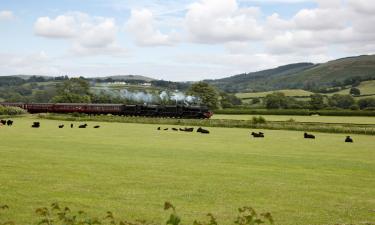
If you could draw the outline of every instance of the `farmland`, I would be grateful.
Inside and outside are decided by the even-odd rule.
[[[352,116],[348,117],[342,116],[306,116],[286,115],[261,115],[268,121],[285,121],[292,120],[296,122],[308,122],[327,123],[360,124],[371,124],[375,125],[375,117],[368,117]],[[215,114],[212,119],[219,119],[242,120],[250,120],[255,116],[260,116],[258,115],[233,115]]]
[[[30,125],[35,118],[15,118],[15,127],[0,127],[0,137],[2,144],[0,148],[0,203],[6,203],[11,207],[9,217],[16,218],[17,223],[25,223],[32,220],[34,209],[57,201],[70,206],[75,210],[84,209],[90,213],[98,215],[110,209],[117,215],[131,219],[145,219],[163,223],[167,218],[161,207],[164,201],[174,202],[185,224],[191,224],[194,219],[202,219],[208,211],[217,216],[219,222],[227,223],[234,220],[237,208],[245,205],[252,206],[261,211],[271,211],[278,224],[317,224],[362,223],[375,221],[375,174],[375,144],[373,136],[352,135],[355,141],[354,145],[342,142],[345,135],[316,133],[317,140],[302,140],[302,132],[286,131],[264,131],[267,138],[259,140],[249,139],[249,129],[209,128],[211,135],[156,130],[157,125],[118,123],[90,122],[88,129],[58,129],[57,125],[65,122],[38,119],[43,126],[39,129],[31,130]],[[101,129],[91,129],[95,124],[101,124]]]

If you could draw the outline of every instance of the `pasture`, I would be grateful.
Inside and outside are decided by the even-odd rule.
[[[375,125],[375,117],[371,117],[349,116],[310,116],[288,115],[245,115],[247,114],[241,115],[218,114],[214,114],[212,119],[220,119],[247,120],[251,120],[255,116],[260,116],[264,117],[268,121],[287,121],[291,119],[297,122],[309,122],[328,123],[332,123],[355,124],[371,124]]]
[[[272,91],[264,92],[244,93],[237,93],[236,95],[237,97],[242,99],[253,98],[259,97],[262,98],[266,96],[275,92],[279,92],[283,93],[287,96],[293,97],[297,96],[302,97],[308,97],[314,93],[300,89],[287,89],[285,90]]]
[[[27,118],[15,118],[14,127],[0,127],[0,203],[10,205],[9,217],[16,218],[17,224],[30,222],[37,207],[45,206],[57,201],[76,210],[82,209],[96,215],[103,215],[107,210],[111,210],[120,217],[131,219],[148,219],[163,224],[167,218],[162,208],[164,201],[170,201],[176,206],[183,224],[192,224],[194,219],[203,219],[208,212],[213,213],[221,224],[227,224],[235,219],[238,207],[251,206],[260,211],[271,211],[277,224],[290,225],[353,223],[375,222],[375,140],[373,136],[352,135],[354,144],[344,143],[345,134],[315,133],[317,140],[303,140],[303,132],[285,131],[265,131],[266,139],[253,139],[249,137],[250,129],[208,128],[212,134],[207,135],[203,134],[168,131],[156,131],[157,125],[95,122],[88,122],[87,129],[69,128],[69,122],[42,120],[40,129],[33,129],[29,126],[37,119]],[[67,126],[63,130],[56,127],[63,123]],[[92,129],[97,124],[101,125],[101,129]],[[160,125],[171,129],[171,125]]]

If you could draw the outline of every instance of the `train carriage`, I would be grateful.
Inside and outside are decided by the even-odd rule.
[[[137,116],[160,117],[183,118],[209,118],[213,115],[206,106],[193,106],[171,105],[134,105],[112,104],[95,104],[73,103],[55,103],[57,104],[49,103],[0,103],[0,105],[7,106],[19,107],[24,109],[31,113],[74,113],[97,114],[106,114],[130,116]]]

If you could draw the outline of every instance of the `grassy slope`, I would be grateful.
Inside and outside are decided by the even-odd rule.
[[[367,81],[361,82],[361,84],[356,88],[359,88],[361,92],[361,95],[375,95],[375,80],[370,80],[372,81]],[[287,96],[304,96],[309,97],[312,93],[311,92],[299,89],[287,89],[285,90],[279,90],[276,92],[281,92],[285,94]],[[271,91],[267,92],[263,92],[245,93],[237,93],[236,96],[242,99],[252,98],[259,97],[264,97],[268,94],[275,92],[276,91]],[[331,96],[335,94],[349,94],[350,90],[350,88],[348,88],[334,93],[326,94],[327,96]],[[354,97],[357,98],[363,98],[361,97]]]
[[[366,76],[370,75],[375,76],[375,54],[370,56],[363,56],[347,58],[332,61],[310,69],[304,71],[299,74],[289,77],[296,81],[300,82],[311,81],[322,83],[329,82],[336,80],[341,81],[351,77],[360,76]],[[287,79],[283,81],[288,81]]]
[[[213,84],[223,89],[234,90],[238,92],[244,92],[264,90],[270,90],[303,88],[306,84],[314,84],[320,86],[330,86],[332,81],[343,81],[348,78],[357,77],[366,77],[370,76],[375,77],[375,55],[371,55],[367,56],[362,56],[339,59],[318,65],[293,64],[269,70],[266,70],[253,73],[238,75],[222,79],[209,81]]]
[[[361,84],[356,88],[359,88],[361,92],[361,95],[375,95],[375,80],[373,80],[369,81],[361,82]],[[350,92],[350,88],[344,90],[342,90],[338,92],[332,94],[349,94]]]
[[[334,123],[341,123],[366,124],[374,124],[375,126],[375,117],[356,117],[334,116],[311,116],[279,115],[261,115],[268,121],[286,121],[292,118],[293,119],[297,122],[311,122]],[[230,115],[216,114],[211,118],[214,119],[222,119],[245,120],[251,120],[254,116],[258,116],[256,115]]]
[[[305,96],[307,97],[314,93],[307,91],[299,89],[288,89],[286,90],[280,90],[276,91],[279,92],[283,93],[287,96],[293,96],[291,97],[298,96]],[[267,92],[263,92],[247,93],[240,93],[236,94],[236,96],[242,99],[258,97],[264,97],[269,94],[271,94],[275,91],[271,91]]]
[[[103,213],[107,210],[112,210],[118,215],[123,215],[128,218],[142,218],[162,222],[166,220],[165,215],[162,211],[162,203],[166,200],[173,202],[182,216],[184,225],[191,223],[193,218],[202,219],[206,212],[213,212],[222,221],[232,221],[237,208],[244,205],[251,205],[258,209],[271,211],[279,224],[318,224],[357,223],[375,220],[374,209],[375,184],[374,141],[373,136],[354,136],[355,144],[343,144],[343,135],[317,134],[318,139],[314,141],[301,139],[301,132],[266,131],[266,140],[250,140],[248,130],[236,129],[210,128],[211,134],[206,136],[195,133],[165,132],[156,131],[156,125],[101,123],[102,129],[57,129],[58,121],[42,121],[42,128],[33,130],[29,126],[33,120],[18,117],[13,128],[4,127],[0,128],[0,139],[4,140],[0,146],[0,203],[9,203],[18,222],[23,222],[31,217],[35,208],[56,201],[71,205],[76,209],[85,209],[92,213]]]

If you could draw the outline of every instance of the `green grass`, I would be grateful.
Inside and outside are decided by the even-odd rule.
[[[0,127],[0,138],[2,142],[0,146],[0,202],[11,206],[9,217],[16,218],[17,223],[24,223],[31,219],[35,208],[57,201],[70,206],[75,210],[83,209],[93,214],[101,215],[107,210],[111,210],[116,214],[129,219],[141,218],[161,222],[167,221],[166,215],[162,209],[163,201],[171,201],[176,205],[185,225],[191,223],[193,219],[202,219],[207,212],[211,212],[218,217],[219,222],[233,221],[237,208],[246,205],[252,206],[261,211],[271,211],[278,224],[289,225],[351,223],[375,222],[375,161],[375,144],[373,136],[353,135],[355,144],[343,144],[343,134],[330,134],[316,133],[317,141],[305,140],[301,138],[302,132],[284,131],[265,131],[267,137],[262,140],[249,139],[249,129],[209,128],[211,135],[156,130],[156,125],[92,122],[88,125],[101,124],[101,129],[58,129],[57,125],[64,122],[38,119],[43,126],[39,129],[31,129],[30,124],[36,119],[24,118],[15,118],[15,127]]]
[[[237,93],[236,95],[238,98],[245,99],[259,97],[264,97],[269,94],[271,94],[275,92],[279,92],[283,93],[287,96],[296,97],[294,96],[308,97],[314,93],[307,91],[299,89],[289,89],[287,90],[283,90],[273,91],[263,92],[245,93]]]
[[[361,95],[375,95],[375,80],[370,80],[372,81],[367,81],[361,82],[359,86],[356,88],[360,89],[361,93]],[[341,90],[341,91],[330,94],[328,95],[330,96],[334,94],[349,94],[351,88],[346,88],[348,89]]]
[[[375,117],[366,117],[352,116],[348,117],[344,116],[308,116],[286,115],[261,115],[268,121],[287,121],[291,119],[295,120],[297,122],[312,122],[327,123],[360,124],[374,124],[375,126]],[[222,119],[245,120],[250,120],[255,116],[260,116],[258,115],[235,115],[217,114],[213,114],[215,115],[211,118],[214,119]]]

